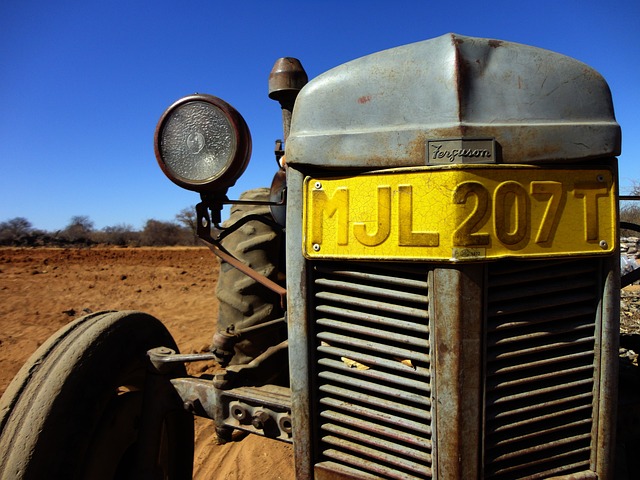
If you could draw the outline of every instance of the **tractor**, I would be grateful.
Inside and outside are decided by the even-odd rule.
[[[497,40],[449,34],[372,54],[334,68],[309,81],[299,60],[287,57],[277,60],[269,76],[269,95],[282,109],[283,139],[276,142],[272,184],[229,199],[228,192],[247,168],[253,146],[247,123],[235,108],[215,95],[195,94],[178,99],[161,115],[154,136],[156,161],[170,181],[201,196],[196,211],[198,237],[221,262],[218,286],[219,316],[209,352],[183,355],[160,321],[142,312],[100,312],[78,319],[57,333],[34,354],[2,397],[0,424],[0,477],[10,479],[69,478],[191,478],[194,415],[212,420],[219,442],[230,441],[237,430],[293,444],[296,479],[598,479],[633,478],[627,468],[633,436],[617,437],[620,288],[618,157],[622,139],[608,84],[596,71],[575,59],[535,47]],[[187,376],[186,363],[215,360],[221,369],[215,375]]]

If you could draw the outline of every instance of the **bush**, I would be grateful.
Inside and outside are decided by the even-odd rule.
[[[134,229],[131,225],[123,224],[112,226],[108,226],[99,231],[94,232],[91,237],[95,243],[120,246],[138,246],[140,242],[140,232],[134,230]]]
[[[168,222],[151,219],[147,220],[142,231],[137,231],[129,224],[119,224],[98,230],[94,230],[94,222],[87,216],[83,215],[73,216],[68,224],[63,230],[55,232],[47,232],[34,229],[30,221],[23,217],[17,217],[0,223],[0,245],[13,246],[53,246],[57,247],[74,246],[87,246],[98,244],[121,246],[170,246],[183,245],[187,246],[200,244],[196,232],[196,217],[194,207],[189,207],[182,210],[175,216],[176,222]]]
[[[32,223],[23,217],[17,217],[0,223],[0,245],[20,245],[28,242],[28,240],[33,231]]]
[[[140,244],[150,246],[172,246],[189,244],[191,234],[179,225],[175,223],[149,219],[146,223],[140,235]]]
[[[620,221],[634,224],[640,226],[640,200],[630,200],[628,201],[621,202],[620,207]],[[621,230],[621,236],[625,237],[632,236],[640,236],[640,232],[633,230]],[[640,185],[634,184],[629,195],[640,197]]]

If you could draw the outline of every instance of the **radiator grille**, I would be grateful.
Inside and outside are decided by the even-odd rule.
[[[395,264],[351,264],[325,263],[314,265],[314,309],[316,345],[316,406],[321,434],[318,441],[319,463],[321,468],[352,475],[356,473],[363,478],[431,478],[431,373],[427,275],[426,268]]]
[[[487,308],[486,356],[484,478],[506,479],[527,478],[533,479],[588,470],[590,464],[594,403],[595,345],[599,274],[599,262],[593,259],[565,262],[510,262],[489,264]]]

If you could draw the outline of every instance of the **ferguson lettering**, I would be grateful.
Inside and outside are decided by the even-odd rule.
[[[462,163],[458,161],[465,158],[481,159],[479,158],[491,159],[492,155],[491,151],[487,149],[475,149],[467,148],[447,150],[442,144],[432,143],[431,148],[432,160],[440,160],[445,159],[452,163]]]

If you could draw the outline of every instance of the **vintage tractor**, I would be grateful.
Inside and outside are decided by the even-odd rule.
[[[209,354],[181,354],[161,323],[140,312],[101,312],[76,321],[50,339],[24,367],[1,401],[0,478],[190,478],[193,452],[193,414],[213,419],[221,442],[238,429],[293,444],[297,479],[514,479],[518,478],[609,479],[629,474],[615,465],[615,454],[624,459],[624,444],[616,445],[620,281],[617,159],[622,141],[607,84],[597,72],[572,58],[525,45],[450,34],[377,53],[334,68],[310,82],[297,59],[279,59],[269,77],[269,96],[282,104],[285,142],[276,142],[277,169],[272,185],[229,200],[227,192],[244,171],[252,151],[249,130],[240,113],[218,97],[198,94],[179,99],[160,117],[155,136],[156,157],[165,174],[179,186],[200,193],[197,234],[221,260],[218,327]],[[196,377],[185,375],[185,362],[213,359],[225,368],[220,375]],[[220,214],[225,204],[232,204],[230,218],[223,223]]]

